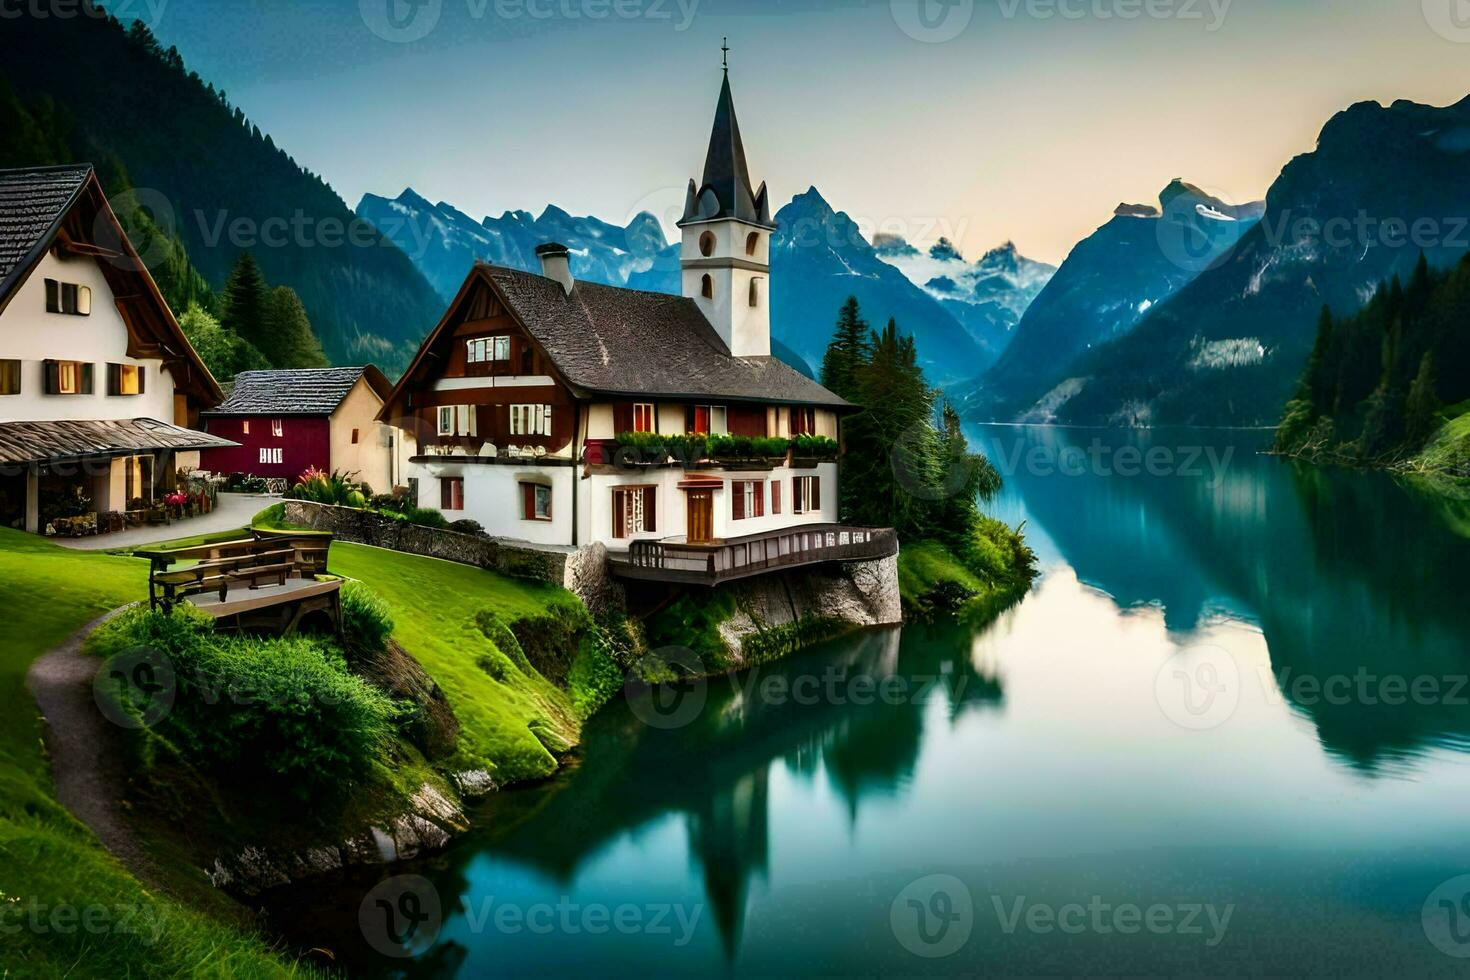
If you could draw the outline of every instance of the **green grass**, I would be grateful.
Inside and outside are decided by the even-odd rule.
[[[905,604],[918,604],[944,582],[952,582],[971,592],[980,592],[986,587],[976,575],[969,570],[940,542],[930,540],[902,546],[898,563],[900,593]]]
[[[489,771],[499,783],[546,777],[555,771],[557,762],[535,730],[559,733],[548,740],[560,744],[576,734],[576,713],[568,695],[534,671],[513,662],[488,638],[476,621],[477,613],[490,612],[504,622],[543,614],[548,603],[570,594],[556,587],[509,579],[475,567],[341,542],[331,548],[331,571],[364,582],[388,605],[396,625],[394,638],[417,659],[444,690],[461,726],[458,755],[448,763],[452,769]],[[491,659],[498,665],[493,676],[480,663]]]
[[[245,977],[290,975],[294,969],[272,955],[258,938],[211,919],[168,898],[150,893],[121,867],[86,828],[73,819],[53,798],[35,704],[24,684],[31,662],[101,613],[146,596],[147,564],[124,557],[66,550],[29,535],[0,528],[0,605],[6,612],[6,642],[0,645],[0,925],[23,928],[4,938],[2,971],[21,976],[200,976]],[[87,911],[95,927],[105,915],[115,931],[99,934],[76,925],[55,930],[45,923],[52,910],[64,907]],[[40,928],[31,927],[34,909],[45,909]]]

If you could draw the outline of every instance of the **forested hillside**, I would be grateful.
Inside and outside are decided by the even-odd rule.
[[[219,290],[243,251],[251,251],[266,281],[296,291],[328,356],[337,363],[373,360],[391,369],[404,361],[443,310],[433,289],[403,253],[352,212],[325,181],[299,166],[220,92],[187,69],[176,49],[163,50],[140,22],[126,28],[111,17],[81,16],[69,18],[15,18],[4,21],[5,53],[0,70],[0,162],[7,166],[79,161],[94,162],[109,195],[146,206],[160,229],[176,238],[203,280],[190,283],[184,254],[175,249],[141,250],[176,305],[198,297],[205,284]],[[136,199],[123,193],[136,187]]]

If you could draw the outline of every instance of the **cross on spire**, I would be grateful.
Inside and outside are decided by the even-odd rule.
[[[724,37],[722,43],[722,67],[725,73],[728,74],[728,53],[730,49],[728,42],[728,37]]]

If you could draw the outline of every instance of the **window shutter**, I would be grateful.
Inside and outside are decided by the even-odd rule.
[[[535,518],[535,488],[532,484],[526,483],[520,484],[522,501],[522,520],[531,520]]]
[[[815,476],[810,478],[811,484],[811,509],[814,511],[819,510],[821,506],[820,499],[820,478]]]
[[[121,382],[120,378],[121,370],[121,366],[110,362],[107,366],[107,393],[110,395],[119,395],[121,391]]]
[[[54,361],[48,360],[44,362],[44,392],[49,395],[54,395],[59,393],[59,365]]]
[[[146,367],[140,365],[137,369],[137,393],[140,395],[145,394],[145,383]]]
[[[779,480],[773,479],[770,484],[771,502],[771,514],[776,515],[781,514],[781,485]]]
[[[79,387],[80,393],[89,395],[94,393],[94,388],[93,371],[94,365],[91,363],[83,363],[80,367],[80,383]]]
[[[649,532],[657,531],[656,510],[656,488],[649,487],[642,490],[644,497],[644,514],[645,530]]]
[[[753,492],[754,512],[754,517],[764,517],[764,500],[765,490],[764,481],[757,481],[752,483]]]
[[[736,482],[732,484],[732,520],[742,520],[746,518],[745,509],[745,484],[742,482]]]
[[[619,402],[614,404],[614,435],[630,432],[634,431],[633,407],[631,402]]]
[[[613,502],[613,537],[618,538],[627,537],[625,516],[626,512],[625,492],[615,488],[612,492]]]
[[[45,279],[46,308],[48,312],[60,312],[60,285],[57,280],[49,279]]]

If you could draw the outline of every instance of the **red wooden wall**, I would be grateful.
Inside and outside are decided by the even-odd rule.
[[[302,472],[313,466],[329,472],[331,468],[329,421],[327,417],[293,417],[251,416],[247,417],[211,417],[204,419],[207,432],[240,443],[238,448],[204,450],[201,454],[201,469],[222,474],[238,472],[268,478],[279,477],[294,481]],[[281,463],[261,462],[261,450],[280,450]],[[281,437],[273,436],[272,421],[280,421],[283,428]],[[250,430],[247,435],[242,429],[248,421]]]

